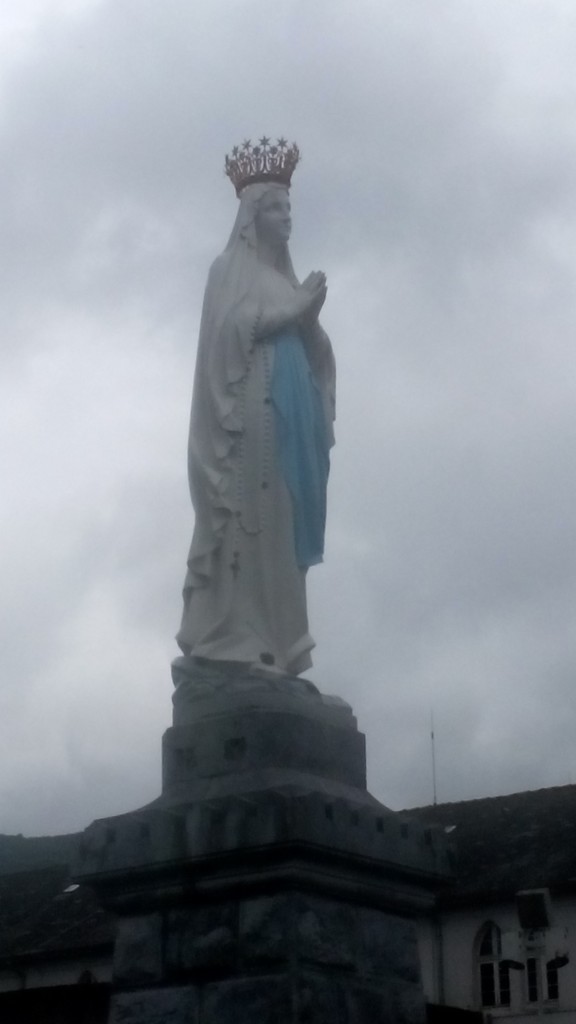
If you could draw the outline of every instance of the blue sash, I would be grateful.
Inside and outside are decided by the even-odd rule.
[[[329,447],[324,410],[321,395],[310,368],[302,339],[291,330],[286,330],[274,338],[274,362],[271,383],[271,396],[275,414],[276,439],[280,468],[292,500],[295,544],[297,564],[303,568],[321,562],[323,558],[326,515],[326,493],[329,470]]]

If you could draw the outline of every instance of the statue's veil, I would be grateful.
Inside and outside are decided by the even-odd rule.
[[[226,248],[211,267],[205,292],[197,355],[189,445],[189,477],[193,504],[196,512],[196,526],[190,554],[188,584],[203,585],[210,576],[210,558],[218,546],[231,513],[231,453],[235,440],[242,431],[241,406],[241,385],[249,366],[260,311],[254,287],[259,271],[256,228],[256,218],[260,201],[272,189],[286,189],[282,185],[269,182],[249,185],[242,191],[236,220]],[[281,251],[276,269],[294,285],[298,285],[287,245]]]
[[[256,219],[260,202],[267,193],[273,190],[286,191],[286,186],[271,182],[249,185],[242,191],[236,220],[222,257],[226,264],[226,278],[231,298],[234,291],[238,300],[242,298],[244,278],[248,284],[253,276],[257,259],[257,246]],[[280,253],[276,269],[294,283],[298,283],[294,272],[287,243]]]
[[[279,190],[286,191],[286,186],[272,182],[251,184],[242,190],[237,216],[229,239],[225,249],[226,253],[235,252],[238,246],[245,246],[256,256],[257,240],[255,222],[260,202],[267,193],[273,190]]]

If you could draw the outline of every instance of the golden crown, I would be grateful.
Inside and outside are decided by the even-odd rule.
[[[266,137],[262,137],[254,147],[248,139],[240,146],[235,146],[230,155],[225,156],[225,172],[234,185],[238,196],[246,185],[263,182],[276,182],[290,188],[292,174],[300,158],[298,146],[294,143],[290,144],[282,137],[274,144]]]

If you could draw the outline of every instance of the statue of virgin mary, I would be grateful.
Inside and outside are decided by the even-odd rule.
[[[250,672],[297,675],[310,666],[313,641],[308,628],[305,573],[323,558],[329,452],[333,439],[335,369],[331,345],[317,318],[326,298],[325,274],[315,271],[300,284],[294,272],[288,248],[291,227],[289,189],[291,175],[300,154],[281,139],[275,147],[265,138],[257,148],[246,143],[226,159],[226,170],[239,195],[239,209],[228,245],[210,269],[204,300],[194,382],[189,442],[189,479],[195,522],[184,589],[184,612],[177,640],[185,655],[221,663],[235,663]]]

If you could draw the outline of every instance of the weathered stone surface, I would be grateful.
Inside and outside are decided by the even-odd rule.
[[[343,987],[339,983],[333,976],[308,975],[301,978],[298,983],[297,1002],[297,1024],[355,1024],[348,1014],[348,1008]]]
[[[166,811],[160,807],[150,807],[135,812],[95,821],[84,831],[73,873],[79,878],[103,872],[122,870],[149,865],[155,862],[173,860],[184,856],[186,852],[182,843],[182,830],[179,817],[170,810]]]
[[[426,1018],[426,1010],[424,997],[421,987],[416,984],[408,985],[400,982],[392,986],[391,995],[391,1020],[396,1024],[425,1024]]]
[[[383,808],[354,802],[354,792],[350,791],[344,796],[328,787],[324,791],[320,783],[313,790],[314,780],[308,775],[306,788],[293,779],[294,786],[282,786],[279,778],[277,788],[271,784],[244,794],[219,796],[219,786],[212,786],[212,798],[194,802],[186,812],[186,842],[190,856],[203,856],[271,844],[299,842],[374,858],[386,859],[398,840],[399,827],[394,814]],[[413,844],[408,845],[400,863],[425,871],[431,860]]]
[[[347,1021],[351,1024],[388,1024],[397,1024],[396,1019],[393,1014],[393,999],[390,993],[380,987],[361,986],[348,983],[345,988],[347,1011]]]
[[[297,711],[263,707],[236,710],[206,718],[197,723],[170,729],[165,733],[163,748],[163,790],[165,794],[177,792],[199,780],[216,778],[238,772],[255,772],[273,768],[291,770],[340,781],[363,790],[366,785],[365,736],[347,722],[334,721],[332,712],[320,706],[315,716],[310,716]]]
[[[159,913],[133,917],[123,918],[119,921],[114,956],[114,977],[117,982],[138,984],[143,983],[153,983],[162,977],[162,919]]]
[[[144,990],[128,993],[120,993],[113,996],[109,1024],[199,1024],[198,1009],[198,997],[195,988],[191,987],[154,990]]]
[[[262,671],[258,674],[248,671],[245,663],[216,662],[198,658],[182,656],[172,662],[172,674],[175,690],[173,697],[174,714],[173,721],[174,726],[188,725],[216,715],[233,711],[267,707],[279,711],[290,711],[330,720],[337,724],[357,727],[350,705],[338,697],[323,695],[312,682],[302,677],[267,675]]]
[[[169,973],[177,973],[202,969],[229,968],[234,964],[237,956],[237,910],[234,904],[225,904],[171,911],[167,914],[166,968]]]
[[[240,950],[242,959],[247,963],[254,961],[277,961],[288,958],[290,952],[292,907],[294,903],[294,895],[277,895],[243,902],[240,909]]]
[[[354,968],[357,957],[356,942],[355,909],[345,904],[339,904],[331,901],[311,898],[299,898],[296,910],[296,950],[298,958],[336,967]]]
[[[410,984],[418,984],[420,980],[417,941],[414,925],[412,921],[367,908],[359,908],[357,912],[359,931],[359,969],[361,974],[381,978],[383,973]]]
[[[266,975],[239,980],[225,981],[207,985],[202,995],[201,1014],[201,1024],[293,1024],[292,1001],[289,981],[281,976]]]

